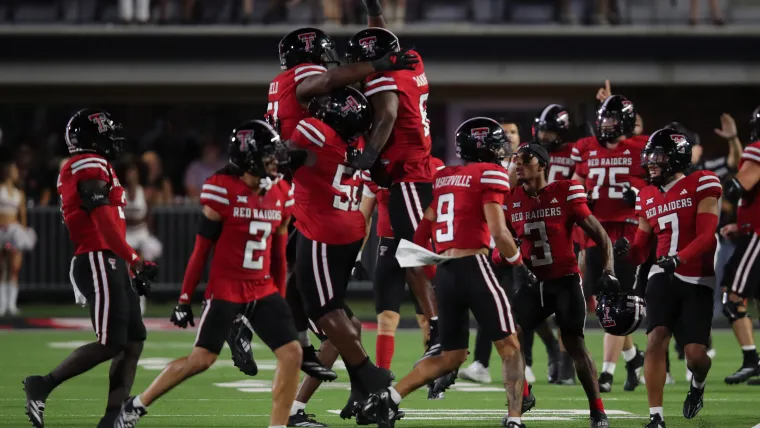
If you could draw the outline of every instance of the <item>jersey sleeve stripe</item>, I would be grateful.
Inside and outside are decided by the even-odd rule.
[[[72,168],[72,174],[76,174],[77,172],[85,169],[94,168],[99,168],[105,172],[107,174],[108,174],[108,170],[101,164],[96,162],[92,162],[90,163],[86,163],[79,166],[75,168]]]
[[[508,181],[500,180],[499,179],[481,178],[480,183],[483,184],[492,184],[504,186],[507,190],[510,187]]]
[[[218,193],[223,195],[227,195],[227,189],[226,189],[222,187],[210,184],[205,184],[201,187],[203,191],[210,191]]]
[[[757,156],[753,154],[749,153],[745,151],[740,158],[750,160],[760,163],[760,154]]]
[[[376,93],[384,91],[393,91],[398,90],[398,87],[395,84],[391,85],[380,86],[369,90],[364,93],[365,97],[368,97],[375,94]]]
[[[578,148],[577,147],[573,147],[571,150],[572,155],[573,154],[580,155],[580,152]]]
[[[486,170],[488,171],[483,171],[482,176],[496,176],[501,177],[507,180],[509,180],[509,178],[508,174],[504,173],[505,172]]]
[[[581,191],[585,191],[585,190],[584,186],[580,185],[571,185],[573,186],[569,186],[569,191],[576,191],[580,190]]]
[[[295,68],[295,74],[297,75],[305,72],[316,71],[325,72],[327,71],[326,67],[317,65],[306,65],[308,66],[303,66]]]
[[[225,205],[229,205],[229,200],[220,196],[215,195],[210,193],[201,193],[200,198],[202,202],[205,199],[215,201]]]
[[[576,162],[582,162],[582,158],[578,155],[574,154],[571,154],[570,159]]]
[[[568,201],[573,200],[579,198],[586,198],[586,194],[584,193],[575,193],[577,194],[572,194],[568,196],[566,200]]]
[[[86,157],[88,158],[81,159],[71,164],[70,168],[76,168],[83,164],[92,162],[96,163],[100,163],[104,165],[107,165],[107,161],[104,159],[97,157]]]
[[[295,200],[294,199],[290,199],[285,202],[284,206],[287,207],[293,206],[295,204]]]
[[[323,133],[321,132],[315,127],[304,120],[303,120],[299,122],[299,125],[301,125],[307,128],[313,132],[319,139],[319,140],[323,142],[327,141]]]
[[[370,81],[366,83],[365,87],[376,85],[383,82],[393,82],[393,84],[395,84],[395,80],[391,77],[381,77]]]
[[[707,180],[720,182],[720,180],[717,176],[711,175],[706,175],[704,176],[699,178],[699,182],[707,181],[709,181]]]
[[[633,208],[637,211],[638,211],[642,210],[641,206],[638,206],[638,205]]]
[[[745,147],[744,150],[745,152],[749,152],[760,155],[760,148],[748,146],[749,147]]]
[[[315,75],[319,75],[323,73],[323,71],[310,71],[305,73],[297,74],[294,79],[297,82],[307,77]]]
[[[321,141],[314,136],[301,124],[300,124],[296,126],[296,129],[302,133],[306,138],[318,146],[322,147],[324,143],[323,140]]]
[[[711,182],[710,183],[704,184],[698,187],[697,187],[696,191],[698,192],[712,187],[716,187],[720,188],[723,186],[719,183]]]

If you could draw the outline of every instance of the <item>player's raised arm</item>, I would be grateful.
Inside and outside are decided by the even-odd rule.
[[[380,0],[362,0],[366,8],[367,13],[368,17],[368,27],[375,27],[386,28],[386,23],[382,13],[382,9],[381,7]]]
[[[497,203],[493,202],[483,205],[484,216],[485,215],[489,230],[496,244],[496,247],[504,260],[510,264],[515,265],[522,263],[520,252],[511,233],[507,227],[502,206]]]
[[[369,96],[369,100],[373,108],[373,125],[368,138],[367,143],[362,153],[352,161],[353,165],[360,169],[370,169],[374,164],[377,158],[387,143],[393,129],[398,113],[399,99],[398,95],[392,91],[382,91]]]

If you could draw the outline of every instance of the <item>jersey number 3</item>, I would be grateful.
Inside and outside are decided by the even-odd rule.
[[[541,221],[524,224],[524,235],[529,236],[533,244],[533,250],[530,256],[532,266],[536,267],[541,266],[548,265],[553,263],[553,258],[551,252],[551,248],[548,242],[548,236],[545,225],[545,222]],[[532,236],[534,231],[538,232],[538,237]],[[536,251],[540,249],[542,251]],[[544,254],[538,254],[542,252]]]
[[[249,225],[249,234],[253,236],[257,236],[261,233],[260,239],[256,240],[250,240],[246,242],[245,250],[244,254],[243,267],[247,269],[257,270],[261,270],[263,267],[264,256],[262,255],[254,259],[254,252],[267,250],[267,240],[272,231],[272,224],[267,222],[255,221],[251,221]]]

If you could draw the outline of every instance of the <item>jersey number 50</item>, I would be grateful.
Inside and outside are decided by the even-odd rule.
[[[339,164],[333,180],[333,187],[345,195],[334,195],[333,207],[342,211],[355,211],[359,209],[358,186],[354,186],[342,183],[348,179],[353,179],[357,173],[351,168]]]
[[[246,242],[245,250],[244,254],[243,267],[247,269],[257,270],[261,270],[263,267],[264,256],[262,255],[254,259],[254,252],[267,250],[267,240],[272,231],[272,224],[267,222],[255,221],[251,221],[249,225],[249,235],[256,236],[261,235],[260,239],[256,240],[250,240]]]

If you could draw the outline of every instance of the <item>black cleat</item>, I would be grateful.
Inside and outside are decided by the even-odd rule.
[[[345,406],[341,411],[339,416],[343,419],[350,419],[356,417],[356,425],[371,425],[375,423],[374,418],[366,416],[362,411],[363,407],[367,404],[367,396],[359,393],[352,390]]]
[[[760,386],[760,378],[752,378],[747,381],[747,385],[756,386]]]
[[[295,415],[290,415],[288,422],[287,427],[329,427],[329,425],[321,423],[311,418],[316,416],[313,414],[306,414],[304,410],[300,408]]]
[[[404,412],[399,410],[398,406],[391,397],[390,391],[387,389],[375,394],[371,394],[367,403],[361,411],[366,417],[370,418],[374,417],[378,428],[394,428],[395,422],[405,416]]]
[[[613,377],[610,373],[603,372],[599,377],[598,381],[600,392],[607,393],[611,392],[611,388],[613,383]]]
[[[703,401],[704,389],[695,388],[692,384],[683,405],[683,416],[687,419],[691,419],[695,417],[699,412],[703,406]]]
[[[561,352],[559,358],[560,362],[559,367],[559,375],[555,383],[559,385],[566,385],[571,386],[576,384],[576,374],[573,360],[567,352]]]
[[[548,354],[548,366],[547,364],[548,382],[551,384],[556,383],[559,378],[559,373],[560,365],[559,361],[558,352],[553,352]]]
[[[458,369],[442,376],[435,380],[432,384],[428,385],[428,399],[431,400],[444,399],[444,393],[450,386],[454,384],[458,373]]]
[[[135,407],[133,404],[134,397],[129,397],[122,403],[121,410],[114,424],[114,428],[134,428],[141,417],[147,414],[147,409],[140,407]]]
[[[598,411],[592,411],[590,415],[590,428],[609,428],[609,422],[607,416],[604,412]]]
[[[44,428],[44,413],[46,405],[45,403],[51,389],[43,376],[29,376],[22,382],[24,386],[24,390],[26,394],[26,414],[29,420],[35,428]]]
[[[756,376],[760,376],[760,365],[757,364],[749,365],[745,364],[741,367],[734,373],[728,376],[724,379],[725,383],[731,385],[737,384],[745,382],[751,378]]]
[[[524,414],[536,406],[536,399],[532,392],[532,385],[529,385],[529,393],[527,397],[523,397],[521,413]]]
[[[636,347],[636,356],[630,361],[626,363],[626,367],[627,375],[626,380],[623,387],[624,391],[634,391],[639,384],[639,376],[643,368],[644,362],[644,353],[640,351]]]
[[[252,328],[247,318],[243,315],[239,315],[239,317],[230,329],[226,341],[230,349],[233,363],[240,371],[249,376],[256,376],[258,372],[258,368],[253,356],[251,343],[253,338],[252,333]]]
[[[666,428],[665,422],[663,420],[659,415],[650,415],[650,422],[644,427],[647,428]]]
[[[114,411],[106,412],[99,422],[96,428],[114,428],[115,421],[119,414],[120,410],[116,410]]]
[[[504,428],[527,428],[525,424],[519,424],[516,422],[508,422],[508,415],[505,415],[502,419],[501,427]]]
[[[308,375],[321,381],[326,381],[330,382],[337,379],[337,374],[332,370],[325,367],[319,359],[313,346],[302,347],[303,357],[301,367],[301,371]]]

